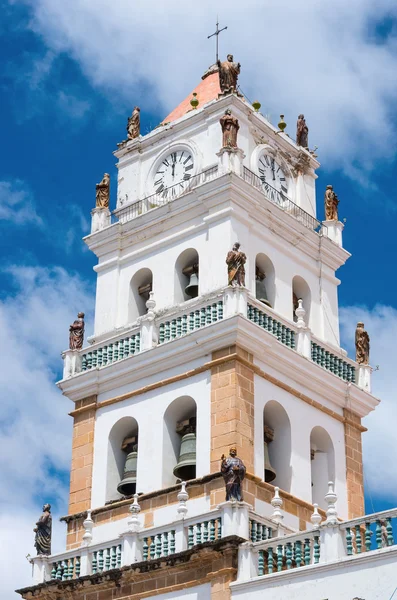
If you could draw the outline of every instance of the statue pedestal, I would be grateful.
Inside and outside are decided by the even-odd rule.
[[[224,294],[224,318],[226,318],[238,314],[240,314],[246,317],[247,313],[247,306],[248,292],[247,288],[240,286],[234,286],[230,285],[225,289]]]
[[[91,234],[92,234],[103,229],[111,224],[111,214],[108,208],[94,208],[91,212],[92,219],[91,228]]]
[[[48,557],[44,555],[38,555],[32,559],[33,565],[33,579],[35,584],[41,584],[50,579],[50,569],[48,559]]]
[[[371,376],[372,368],[368,365],[359,365],[358,369],[357,378],[356,382],[359,387],[369,393],[371,393]]]
[[[64,360],[63,379],[66,379],[73,376],[75,374],[81,372],[82,364],[82,360],[81,356],[80,351],[76,350],[68,350],[63,352],[62,356]]]
[[[233,172],[240,176],[242,175],[243,160],[245,156],[244,152],[240,148],[224,147],[217,153],[218,159],[218,170],[219,174],[224,174],[229,172]]]
[[[327,221],[323,221],[323,223],[326,227],[327,233],[327,237],[337,244],[341,247],[343,247],[342,240],[342,233],[344,226],[342,222],[334,220]]]
[[[249,540],[249,510],[253,508],[251,505],[243,501],[242,502],[234,501],[225,501],[217,507],[222,510],[222,537],[226,537],[231,535],[235,535],[247,540]]]

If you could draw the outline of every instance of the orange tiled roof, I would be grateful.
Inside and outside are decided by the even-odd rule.
[[[193,92],[196,92],[200,107],[212,100],[217,99],[220,92],[218,70],[214,71],[204,75],[202,80],[196,88],[163,120],[163,124],[177,120],[191,110],[190,100],[192,99]]]

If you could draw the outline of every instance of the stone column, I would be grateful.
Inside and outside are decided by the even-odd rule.
[[[92,219],[91,228],[91,234],[95,233],[103,229],[111,224],[111,214],[108,208],[94,208],[91,212]]]
[[[359,365],[357,371],[357,386],[369,393],[371,393],[371,378],[372,368],[368,365]]]
[[[344,226],[342,222],[334,220],[327,221],[322,222],[325,227],[322,232],[326,231],[326,236],[334,242],[341,247],[343,247],[342,238],[342,233]]]

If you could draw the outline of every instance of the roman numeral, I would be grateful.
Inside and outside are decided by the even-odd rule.
[[[185,166],[185,171],[187,171],[193,169],[193,165],[194,164],[190,165],[186,167]]]
[[[166,158],[163,162],[164,165],[168,167],[169,165],[170,167],[170,164]]]
[[[183,178],[185,181],[190,179],[191,177],[191,176],[189,173],[185,173],[183,177]]]
[[[282,185],[281,188],[284,193],[287,193],[287,188]]]
[[[270,161],[269,156],[265,155],[265,157],[264,158],[267,165],[267,166],[271,166],[271,162]]]
[[[155,186],[160,185],[162,182],[162,178],[159,179],[154,182],[154,184]]]
[[[164,186],[162,183],[161,185],[156,191],[157,194],[159,194],[164,190]]]
[[[180,163],[182,159],[184,154],[184,150],[181,154],[179,161]]]
[[[264,169],[263,169],[259,167],[259,173],[264,174],[265,173]]]
[[[285,181],[286,180],[285,177],[280,177],[279,180],[281,181]]]
[[[261,176],[260,177],[261,181],[264,183],[266,183],[266,179],[264,175],[263,175]]]
[[[157,170],[156,175],[160,174],[164,174],[166,172],[164,171],[158,171]]]
[[[191,155],[189,155],[185,161],[182,163],[185,164],[190,160],[192,159]]]
[[[171,158],[174,164],[176,162],[177,154],[176,152],[172,153],[171,154]]]

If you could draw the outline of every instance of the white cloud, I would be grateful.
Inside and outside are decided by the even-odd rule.
[[[366,492],[369,497],[387,498],[392,502],[397,502],[397,472],[392,466],[391,459],[396,455],[396,434],[397,412],[396,392],[397,386],[397,374],[395,365],[397,330],[397,310],[391,307],[378,305],[371,310],[363,306],[357,306],[342,308],[340,312],[342,337],[352,349],[354,345],[354,336],[356,323],[362,320],[371,338],[370,363],[375,367],[379,364],[379,370],[372,373],[373,394],[381,399],[381,403],[362,423],[369,429],[363,436],[364,464],[367,488]]]
[[[0,181],[0,220],[4,220],[19,225],[31,224],[42,225],[42,219],[38,216],[32,194],[29,189],[23,181],[17,179],[14,181]]]
[[[285,114],[290,136],[294,135],[297,114],[304,111],[310,128],[310,145],[318,144],[320,159],[328,159],[328,165],[349,170],[357,159],[369,169],[376,158],[394,153],[394,127],[391,115],[397,95],[397,81],[393,74],[397,69],[396,37],[389,35],[383,42],[376,35],[376,28],[397,16],[397,9],[394,0],[331,0],[298,2],[291,0],[277,2],[250,0],[243,2],[220,0],[215,7],[211,0],[184,4],[177,0],[163,1],[99,0],[93,3],[82,0],[18,0],[30,5],[33,15],[31,26],[46,42],[51,51],[67,53],[75,59],[91,82],[114,99],[115,105],[127,100],[130,106],[138,103],[150,110],[158,109],[163,116],[189,93],[214,58],[214,39],[207,41],[207,35],[213,32],[216,14],[221,15],[221,25],[228,25],[228,30],[220,35],[221,57],[230,51],[242,63],[241,86],[249,98],[261,100],[263,113],[271,113],[276,123],[280,113]]]
[[[71,94],[67,94],[61,90],[58,94],[58,100],[59,108],[68,116],[74,119],[80,119],[84,118],[90,109],[91,106],[89,102],[85,100],[82,100]]]
[[[53,551],[60,551],[65,545],[65,527],[57,522],[60,515],[67,513],[68,475],[70,463],[72,419],[67,415],[73,406],[56,388],[55,382],[60,376],[62,365],[60,353],[68,345],[68,326],[79,310],[85,310],[89,318],[93,300],[85,284],[77,275],[69,274],[61,268],[12,267],[6,270],[14,285],[14,291],[0,303],[0,344],[3,349],[0,374],[2,412],[0,424],[0,450],[2,458],[0,462],[0,526],[3,547],[8,549],[0,562],[1,596],[5,600],[16,599],[13,589],[32,584],[30,566],[24,557],[29,553],[34,556],[33,539],[33,526],[40,514],[43,502],[49,500],[53,503],[54,542]]]

